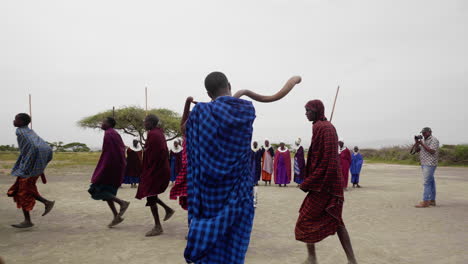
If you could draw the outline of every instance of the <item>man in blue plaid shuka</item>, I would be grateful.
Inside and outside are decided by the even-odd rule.
[[[42,216],[44,216],[50,212],[54,205],[55,201],[49,201],[39,194],[36,184],[38,178],[41,177],[43,183],[46,183],[44,172],[53,155],[52,148],[31,129],[27,127],[31,121],[31,117],[27,114],[21,113],[16,115],[13,124],[17,128],[16,133],[20,154],[11,172],[11,176],[16,176],[16,182],[8,189],[7,196],[12,197],[18,208],[22,209],[24,217],[24,221],[19,224],[11,225],[16,228],[28,228],[34,225],[31,220],[30,212],[34,207],[36,200],[39,201],[45,205],[45,210]]]
[[[16,128],[16,132],[20,154],[12,170],[11,174],[18,177],[25,178],[37,176],[43,174],[45,169],[52,158],[52,150],[50,146],[42,139],[31,129],[26,126]]]
[[[250,147],[255,116],[255,110],[251,102],[231,97],[230,86],[224,74],[215,71],[206,77],[205,84],[209,95],[214,101],[207,103],[198,103],[191,113],[186,125],[188,164],[188,211],[190,225],[184,257],[188,263],[219,264],[228,264],[244,263],[245,255],[248,248],[253,223],[254,211],[252,195],[253,185],[251,176],[250,155]]]

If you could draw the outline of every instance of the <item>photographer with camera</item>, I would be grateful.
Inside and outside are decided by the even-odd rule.
[[[436,191],[434,173],[436,169],[438,164],[439,152],[439,143],[438,139],[432,136],[432,131],[430,127],[426,127],[421,130],[422,135],[415,136],[415,143],[411,150],[411,154],[419,153],[421,166],[423,175],[424,187],[423,201],[414,207],[418,208],[427,208],[431,206],[436,206]]]

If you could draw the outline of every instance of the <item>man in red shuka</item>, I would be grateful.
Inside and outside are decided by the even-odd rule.
[[[157,236],[162,234],[163,232],[159,217],[158,206],[159,204],[165,211],[164,221],[166,221],[173,215],[175,211],[159,199],[158,195],[163,194],[169,184],[170,177],[169,158],[169,154],[165,138],[163,129],[158,127],[159,118],[152,114],[146,116],[144,123],[145,129],[148,131],[147,138],[144,149],[142,169],[141,179],[138,188],[136,196],[137,199],[141,199],[146,198],[147,201],[146,206],[150,207],[154,220],[155,225],[150,231],[146,233],[146,236]]]
[[[313,136],[311,145],[309,149],[307,160],[305,180],[300,186],[300,189],[307,193],[299,212],[299,217],[296,224],[295,235],[297,240],[307,243],[307,247],[309,255],[305,263],[310,264],[316,264],[317,260],[315,252],[315,244],[329,236],[337,233],[348,259],[348,263],[353,264],[357,263],[353,251],[350,239],[342,219],[342,212],[344,200],[343,191],[343,180],[338,159],[338,140],[336,131],[334,127],[326,118],[324,114],[324,104],[319,100],[311,100],[306,105],[306,115],[309,121],[313,122]]]

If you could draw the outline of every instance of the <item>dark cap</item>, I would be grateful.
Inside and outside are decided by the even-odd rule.
[[[424,127],[421,131],[421,133],[428,132],[432,132],[431,128],[429,127]]]

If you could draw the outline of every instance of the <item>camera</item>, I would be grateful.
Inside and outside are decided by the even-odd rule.
[[[421,135],[416,135],[415,134],[414,139],[420,141],[418,140],[422,140],[423,136]]]

